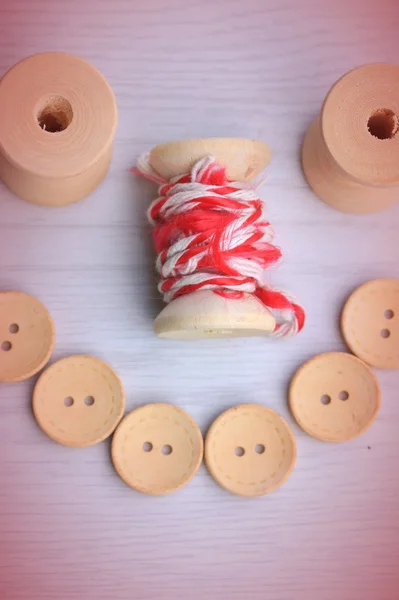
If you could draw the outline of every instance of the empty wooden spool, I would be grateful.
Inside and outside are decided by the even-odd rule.
[[[318,197],[340,211],[359,214],[377,212],[386,208],[396,201],[399,197],[399,66],[383,63],[365,65],[351,71],[336,82],[326,97],[320,114],[312,123],[304,139],[302,150],[302,164],[305,175],[310,186]]]
[[[49,52],[31,56],[18,63],[5,74],[0,83],[0,177],[15,194],[31,203],[50,206],[61,206],[80,200],[96,188],[107,172],[111,158],[113,140],[117,123],[117,111],[115,97],[105,78],[91,65],[78,57],[59,52]]]
[[[266,335],[275,329],[275,319],[271,313],[258,298],[248,293],[241,299],[224,298],[210,290],[201,290],[190,294],[178,297],[165,307],[155,320],[154,328],[157,335],[164,338],[184,339],[223,338]],[[171,178],[188,172],[198,160],[209,155],[214,156],[217,162],[227,168],[227,174],[230,179],[238,181],[251,181],[261,173],[270,161],[270,151],[267,145],[258,141],[230,138],[211,138],[176,141],[154,147],[149,154],[149,165],[156,174],[167,180]]]

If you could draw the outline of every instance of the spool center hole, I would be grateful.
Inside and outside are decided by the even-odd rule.
[[[375,110],[370,117],[367,124],[369,133],[380,140],[391,139],[395,137],[399,127],[399,120],[397,115],[392,110],[383,108]]]
[[[70,102],[64,97],[56,95],[44,97],[40,102],[37,113],[37,121],[40,127],[45,131],[51,133],[58,133],[65,130],[71,124],[73,116],[73,111]]]

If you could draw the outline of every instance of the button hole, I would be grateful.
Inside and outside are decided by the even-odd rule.
[[[146,443],[145,441],[142,447],[142,448],[144,452],[151,452],[153,448],[153,447],[152,443],[147,441]]]
[[[341,391],[339,394],[339,399],[343,401],[349,400],[348,399],[349,397],[349,393],[346,391]]]
[[[91,406],[93,405],[95,401],[94,397],[90,396],[87,396],[84,400],[84,402],[86,406]]]
[[[167,444],[163,446],[162,447],[161,452],[165,455],[169,455],[173,452],[173,448],[169,445]]]
[[[74,404],[74,400],[73,398],[69,396],[64,399],[64,404],[66,407],[70,407]]]
[[[236,456],[241,457],[245,454],[245,452],[244,448],[240,447],[236,447],[235,450],[235,452]]]
[[[263,454],[265,451],[265,446],[262,444],[257,444],[255,447],[255,452],[258,454]]]
[[[11,342],[7,341],[4,341],[1,346],[2,350],[7,352],[11,350],[12,349],[12,345]]]
[[[323,405],[327,405],[331,403],[331,397],[329,395],[325,394],[321,396],[320,401]]]
[[[381,337],[385,339],[389,338],[391,334],[390,330],[388,329],[382,329],[380,333]]]
[[[19,328],[18,324],[14,323],[9,326],[9,331],[11,334],[15,334],[18,333],[19,329]]]
[[[394,316],[394,311],[390,309],[386,309],[384,313],[384,317],[388,320],[392,319]]]

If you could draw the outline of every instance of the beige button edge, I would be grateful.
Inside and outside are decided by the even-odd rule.
[[[153,496],[167,495],[177,491],[187,485],[194,477],[196,475],[203,460],[204,450],[204,440],[200,429],[198,425],[190,415],[183,409],[172,404],[166,403],[148,403],[137,407],[125,414],[114,431],[111,446],[111,457],[112,463],[118,475],[126,486],[140,493]],[[190,421],[193,426],[193,430],[197,432],[200,449],[199,455],[190,475],[177,486],[171,489],[160,491],[149,490],[138,485],[133,485],[125,479],[122,468],[116,455],[116,447],[118,431],[125,421],[130,415],[148,407],[149,406],[170,407],[181,413]]]
[[[30,294],[23,292],[15,290],[1,290],[0,294],[5,294],[9,295],[14,294],[27,297],[33,300],[42,306],[47,315],[51,329],[52,333],[51,339],[51,343],[49,349],[47,353],[39,365],[27,372],[28,373],[18,377],[0,379],[0,383],[16,383],[24,381],[32,377],[38,373],[46,366],[50,359],[54,349],[55,343],[55,325],[53,320],[46,306],[39,300],[34,296]]]
[[[384,278],[377,278],[366,282],[360,285],[355,289],[351,293],[345,302],[341,312],[340,323],[340,329],[345,342],[351,352],[358,358],[370,366],[374,368],[388,371],[391,370],[395,370],[399,368],[398,366],[383,366],[382,362],[376,361],[370,362],[370,357],[354,346],[352,342],[347,335],[345,322],[348,322],[348,313],[351,307],[352,302],[356,299],[356,296],[369,287],[371,287],[376,283],[399,282],[398,278],[388,277]]]
[[[297,370],[291,380],[289,387],[289,406],[292,416],[299,427],[308,435],[313,438],[326,443],[335,443],[340,444],[355,439],[364,433],[375,421],[381,405],[381,390],[378,379],[368,364],[356,356],[346,352],[325,352],[314,356],[302,364]],[[336,355],[339,354],[346,355],[364,366],[368,370],[376,384],[377,392],[377,402],[375,411],[372,417],[368,423],[353,435],[342,440],[333,439],[326,436],[322,437],[309,430],[297,416],[293,406],[292,393],[292,389],[295,381],[304,368],[316,358],[321,356]]]
[[[65,447],[82,448],[93,446],[98,444],[109,438],[114,432],[119,425],[123,417],[126,404],[126,397],[124,388],[121,380],[119,376],[110,365],[101,359],[90,355],[71,355],[59,359],[55,361],[45,369],[36,382],[34,388],[32,396],[32,411],[36,422],[38,426],[48,438]],[[122,401],[121,410],[116,423],[111,430],[104,435],[93,442],[85,443],[68,443],[54,435],[53,433],[50,433],[39,417],[35,404],[35,393],[38,385],[41,379],[47,372],[50,369],[62,361],[76,358],[83,358],[94,359],[100,363],[104,364],[114,375],[120,386],[122,394]]]
[[[208,430],[205,438],[204,461],[207,468],[214,481],[222,488],[234,495],[247,498],[253,498],[265,496],[275,491],[281,487],[291,475],[296,465],[297,453],[296,438],[291,428],[288,423],[277,411],[260,404],[250,403],[252,404],[240,404],[229,408],[221,413],[212,423]],[[209,445],[213,429],[217,426],[220,420],[228,413],[241,409],[247,409],[249,408],[261,409],[274,414],[284,425],[292,442],[293,454],[291,463],[289,468],[282,479],[274,486],[270,488],[265,492],[254,494],[247,494],[243,492],[239,492],[233,491],[220,482],[216,473],[210,461],[209,454]]]

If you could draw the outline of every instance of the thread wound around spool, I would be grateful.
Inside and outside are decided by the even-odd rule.
[[[273,312],[277,309],[278,319],[290,313],[290,329],[299,331],[304,322],[298,323],[295,308],[302,309],[291,303],[287,298],[276,300],[271,311],[266,302],[247,289],[245,292],[224,293],[224,285],[235,291],[234,268],[232,274],[227,270],[228,275],[233,275],[233,281],[224,281],[223,265],[220,271],[223,282],[206,281],[207,276],[219,278],[217,261],[213,265],[212,258],[201,267],[197,279],[193,264],[182,269],[181,276],[194,274],[186,292],[169,294],[166,289],[174,285],[172,280],[166,282],[165,290],[162,283],[160,288],[168,304],[155,320],[154,329],[161,338],[190,339],[250,336],[264,336],[281,328]],[[250,188],[245,183],[257,177],[266,167],[270,159],[270,151],[267,145],[257,141],[229,138],[210,138],[212,139],[185,140],[157,146],[151,150],[147,158],[139,163],[139,171],[155,181],[164,182],[180,175],[185,180],[187,173],[193,178],[188,186],[198,181],[206,187],[213,181],[203,197],[204,190],[197,190],[199,203],[193,198],[192,209],[201,213],[199,220],[194,215],[194,228],[187,227],[180,241],[187,235],[191,236],[195,231],[195,245],[199,243],[200,252],[204,240],[198,242],[198,234],[206,232],[205,219],[202,231],[200,223],[209,209],[206,197],[214,194],[213,187],[229,185],[225,180],[244,180],[244,185],[237,183],[237,188],[227,200],[227,204],[236,202],[234,194],[242,199]],[[184,184],[179,182],[179,200],[166,199],[160,189],[161,197],[153,203],[149,213],[151,222],[162,226],[169,221],[167,211],[186,201],[182,196]],[[250,282],[240,280],[238,285],[248,285],[250,289],[256,290],[255,279],[250,278]],[[157,252],[161,250],[162,258],[157,268],[163,271],[161,264],[169,255],[169,250],[165,255],[159,246]],[[170,263],[165,270],[168,274],[163,273],[163,277],[169,278]],[[219,196],[215,196],[212,202],[218,207]],[[181,207],[175,214],[183,215],[185,209]],[[210,172],[209,167],[217,179],[208,178]],[[222,201],[220,214],[224,214],[225,207]],[[194,188],[190,187],[187,198],[193,193]],[[162,206],[167,207],[165,215],[160,217],[163,211]],[[259,231],[250,233],[257,239]],[[241,206],[234,206],[237,213],[241,210]],[[179,275],[174,266],[171,273],[176,272],[179,281]],[[215,293],[216,287],[220,285],[220,293]],[[204,205],[198,208],[204,196]],[[258,206],[258,219],[262,216]],[[181,256],[180,266],[186,258]],[[178,183],[174,179],[172,189]],[[262,227],[270,225],[264,221]],[[278,260],[270,257],[266,261]],[[199,254],[196,248],[193,256]],[[284,305],[279,313],[282,300]],[[177,231],[183,223],[181,219]]]
[[[112,154],[112,145],[117,123],[117,111],[115,98],[111,88],[101,73],[84,60],[72,55],[58,52],[50,52],[31,56],[18,63],[5,74],[0,83],[0,175],[6,185],[20,197],[32,203],[53,206],[68,204],[86,196],[99,184],[106,174]]]
[[[302,149],[302,163],[305,175],[314,192],[324,201],[341,211],[356,213],[372,213],[386,208],[398,198],[399,184],[399,66],[388,64],[369,64],[356,69],[348,73],[336,82],[326,97],[319,117],[314,120],[305,137]]]

